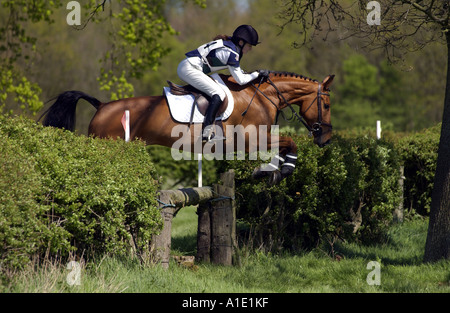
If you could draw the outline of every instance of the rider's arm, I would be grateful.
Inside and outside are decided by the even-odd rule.
[[[244,73],[240,67],[228,66],[230,72],[233,77],[239,85],[244,85],[250,82],[259,77],[259,73],[255,71],[254,73],[248,74]]]
[[[248,83],[257,78],[258,78],[259,74],[258,72],[254,72],[250,74],[244,73],[240,67],[239,60],[239,55],[234,51],[228,48],[223,48],[221,49],[217,49],[215,54],[217,58],[223,62],[223,64],[227,64],[229,70],[231,74],[236,81],[240,85],[244,85]]]

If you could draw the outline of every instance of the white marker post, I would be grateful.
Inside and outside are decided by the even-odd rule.
[[[202,155],[200,152],[198,155],[198,187],[202,187]]]
[[[377,134],[377,139],[380,139],[381,137],[381,121],[379,120],[377,120],[377,125],[376,123],[377,127],[377,132],[376,130]]]
[[[121,121],[124,129],[125,131],[125,141],[128,142],[130,141],[130,114],[129,110],[126,110],[124,113],[124,114]]]

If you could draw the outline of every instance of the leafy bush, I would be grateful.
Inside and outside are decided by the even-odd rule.
[[[393,210],[400,202],[400,191],[398,187],[399,171],[400,164],[397,153],[392,143],[368,137],[344,138],[335,135],[331,146],[321,149],[314,145],[309,138],[294,136],[293,138],[298,146],[298,161],[294,174],[276,186],[269,186],[265,180],[256,181],[251,178],[252,170],[262,162],[258,161],[222,162],[221,171],[231,168],[235,168],[236,176],[238,218],[250,227],[252,238],[259,245],[264,244],[269,251],[284,248],[292,249],[311,248],[321,241],[336,238],[366,242],[372,242],[381,239],[392,219]]]
[[[402,160],[404,164],[404,174],[405,178],[404,187],[404,208],[423,215],[429,215],[431,203],[431,198],[434,182],[434,177],[436,168],[438,149],[440,137],[441,126],[440,124],[429,129],[401,138],[398,142],[398,149],[401,155]]]
[[[27,262],[30,255],[34,254],[44,247],[51,238],[59,236],[64,229],[50,229],[45,221],[45,211],[39,204],[36,199],[36,195],[43,193],[43,188],[38,173],[34,171],[35,163],[35,159],[8,138],[2,138],[0,148],[0,258],[4,268],[12,268],[19,267]]]
[[[45,128],[25,118],[14,118],[10,119],[0,116],[0,165],[2,169],[0,176],[0,225],[1,229],[0,242],[0,252],[4,264],[14,266],[23,265],[34,254],[51,254],[66,255],[72,251],[84,252],[85,250],[103,253],[127,253],[132,239],[138,249],[144,249],[153,235],[163,226],[156,199],[159,184],[154,178],[156,173],[143,143],[126,143],[120,140],[102,140],[76,135],[70,132],[52,128]]]

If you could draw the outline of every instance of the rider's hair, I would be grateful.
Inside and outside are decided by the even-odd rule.
[[[217,40],[221,39],[227,41],[231,40],[232,37],[227,35],[217,35],[217,36],[213,38],[213,40]]]

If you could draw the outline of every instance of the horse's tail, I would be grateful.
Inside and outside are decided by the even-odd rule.
[[[51,126],[59,128],[63,128],[74,132],[75,124],[76,106],[80,98],[87,101],[93,105],[97,110],[101,103],[99,100],[84,93],[79,91],[66,91],[58,96],[55,102],[41,117],[45,115],[46,116],[43,122],[43,126]]]

